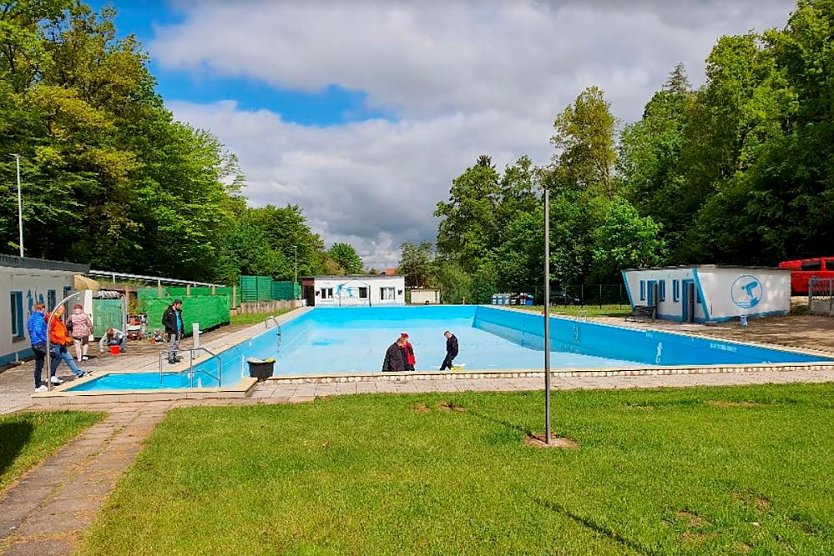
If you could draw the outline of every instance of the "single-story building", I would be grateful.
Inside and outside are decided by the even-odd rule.
[[[405,305],[405,280],[403,276],[359,275],[347,275],[345,276],[310,276],[301,278],[302,290],[302,295],[308,306],[362,306]]]
[[[418,288],[412,288],[409,290],[410,294],[410,303],[422,305],[429,304],[440,304],[440,289]]]
[[[712,265],[694,265],[623,270],[622,274],[632,308],[642,306],[656,308],[656,318],[681,322],[721,322],[744,316],[752,318],[788,314],[790,309],[790,271],[771,267],[751,267]]]
[[[35,303],[41,302],[46,304],[48,310],[52,310],[58,302],[70,294],[73,290],[75,273],[87,273],[90,266],[77,264],[5,255],[0,255],[0,366],[32,355],[27,326],[27,322],[32,313]]]

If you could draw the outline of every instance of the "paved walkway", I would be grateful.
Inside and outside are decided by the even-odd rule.
[[[105,420],[91,427],[40,465],[26,474],[22,479],[0,496],[0,551],[4,556],[33,555],[45,556],[71,553],[85,530],[91,525],[98,511],[122,474],[131,464],[142,448],[141,443],[162,419],[170,404],[145,404],[144,407],[114,408]]]

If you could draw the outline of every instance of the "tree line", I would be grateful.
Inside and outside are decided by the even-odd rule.
[[[552,276],[555,285],[618,281],[620,269],[639,266],[707,263],[775,266],[780,260],[828,255],[834,240],[834,0],[799,0],[783,28],[719,38],[706,61],[706,82],[693,89],[680,63],[647,102],[640,120],[624,125],[614,116],[601,88],[587,88],[555,118],[551,163],[536,168],[526,155],[500,172],[485,154],[452,181],[448,200],[438,202],[435,216],[440,218],[436,243],[404,244],[400,264],[411,285],[442,287],[446,302],[486,302],[495,291],[528,291],[541,283],[543,263],[543,189],[550,189],[551,205]]]
[[[97,12],[78,0],[11,0],[0,3],[0,177],[8,193],[0,196],[0,244],[6,253],[18,252],[16,169],[12,153],[20,155],[26,256],[88,263],[95,268],[230,283],[241,274],[267,275],[284,279],[306,274],[361,272],[363,264],[350,244],[335,244],[327,251],[320,236],[312,231],[298,206],[250,208],[242,192],[246,180],[235,157],[210,133],[176,121],[155,90],[155,79],[148,69],[148,56],[134,36],[118,37],[114,23],[115,10],[107,7]]]

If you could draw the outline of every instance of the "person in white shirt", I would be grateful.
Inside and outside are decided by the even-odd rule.
[[[118,345],[120,348],[120,353],[124,353],[126,342],[126,335],[121,331],[115,328],[109,328],[106,333],[102,337],[99,343],[99,349],[100,353],[103,353],[105,349],[105,345],[110,346],[114,346]]]

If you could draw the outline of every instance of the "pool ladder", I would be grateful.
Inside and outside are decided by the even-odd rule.
[[[215,375],[206,370],[201,371],[210,377],[217,379],[218,387],[222,385],[222,363],[218,355],[204,347],[195,347],[197,348],[182,349],[176,350],[175,354],[186,351],[189,353],[189,387],[194,388],[194,366],[195,352],[203,352],[210,355],[209,360],[214,359],[217,364],[217,374]],[[162,378],[165,373],[163,366],[162,359],[163,355],[168,356],[170,351],[166,350],[159,353],[158,362],[159,366],[160,382],[162,382]],[[177,375],[185,371],[176,371]]]

